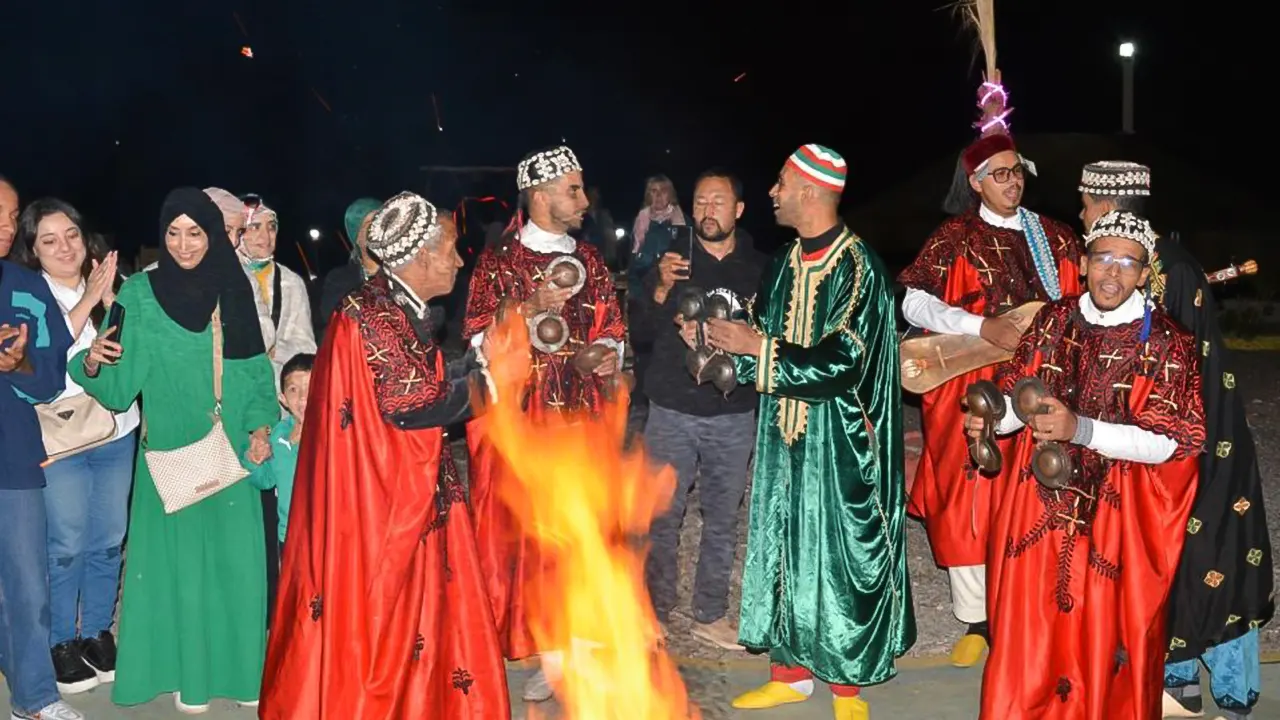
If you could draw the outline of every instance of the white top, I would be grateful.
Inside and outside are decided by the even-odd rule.
[[[933,332],[941,334],[980,336],[984,317],[950,305],[922,290],[915,288],[908,288],[904,297],[902,308],[904,318],[914,326]],[[984,222],[993,226],[1022,232],[1023,228],[1018,216],[1005,217],[997,214],[982,204],[979,208],[979,215]]]
[[[305,283],[297,273],[277,262],[272,262],[272,271],[264,277],[265,292],[259,287],[257,279],[249,268],[242,266],[251,284],[258,307],[259,317],[263,332],[264,345],[269,352],[274,372],[276,387],[279,392],[279,375],[285,364],[295,355],[303,353],[316,354],[317,348],[311,316],[310,300]],[[275,272],[280,272],[281,302],[281,311],[278,329],[271,322],[271,311],[274,301]]]
[[[74,332],[69,315],[70,310],[80,302],[86,290],[85,284],[82,280],[78,288],[72,289],[54,281],[47,273],[41,272],[60,308],[61,313],[74,340],[67,356],[68,361],[80,352],[89,348],[97,337],[97,329],[91,320],[87,321],[77,337]],[[136,399],[126,412],[114,413],[116,425],[116,434],[113,440],[121,438],[134,431],[140,425],[140,412]],[[84,389],[76,383],[68,372],[64,391],[57,398],[64,399],[84,394]]]
[[[1167,461],[1177,449],[1177,443],[1171,438],[1136,426],[1093,420],[1092,438],[1087,446],[1105,457],[1145,464],[1158,464]],[[1096,307],[1087,293],[1079,298],[1079,305],[1083,318],[1092,325],[1111,327],[1133,322],[1143,316],[1145,300],[1141,293],[1135,291],[1127,300],[1114,310],[1104,311]],[[1006,395],[1007,410],[1004,418],[997,426],[997,434],[1009,434],[1021,429],[1023,424],[1013,411],[1011,399]]]

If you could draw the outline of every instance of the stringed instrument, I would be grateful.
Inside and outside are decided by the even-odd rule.
[[[922,394],[938,387],[955,377],[1011,359],[1013,354],[976,336],[930,333],[902,340],[900,344],[901,382],[904,389],[915,394]],[[1205,275],[1210,284],[1221,283],[1257,273],[1258,267],[1255,260],[1249,260]],[[1027,329],[1044,302],[1034,301],[1022,305],[998,316],[1010,320],[1022,333]]]

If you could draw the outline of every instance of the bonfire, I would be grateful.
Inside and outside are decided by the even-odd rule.
[[[536,542],[545,561],[545,573],[523,590],[531,613],[531,627],[542,656],[543,668],[555,688],[565,717],[575,720],[682,720],[700,715],[688,702],[687,693],[674,662],[662,649],[662,635],[644,584],[645,547],[638,539],[647,534],[651,520],[668,507],[676,482],[671,467],[655,468],[640,449],[623,450],[627,411],[624,391],[597,416],[552,415],[535,423],[521,409],[522,392],[530,367],[528,331],[521,317],[511,312],[491,335],[489,367],[498,396],[489,410],[488,437],[508,468],[499,487],[500,496],[520,521],[522,533]]]

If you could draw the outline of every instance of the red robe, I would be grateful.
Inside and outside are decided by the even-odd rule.
[[[527,619],[523,593],[535,591],[542,567],[533,542],[522,537],[517,519],[511,515],[496,489],[504,470],[484,438],[484,417],[475,418],[468,426],[470,494],[478,549],[504,656],[514,659],[529,657],[537,652]],[[569,300],[561,312],[570,330],[570,342],[552,356],[534,349],[531,375],[527,386],[526,409],[536,417],[549,410],[594,411],[600,407],[605,380],[596,376],[585,378],[570,365],[574,353],[599,340],[624,341],[625,329],[611,276],[596,248],[579,242],[573,254],[587,270],[587,280],[580,292]],[[538,253],[515,241],[510,246],[485,250],[478,260],[472,277],[463,334],[468,338],[485,331],[493,321],[498,304],[508,296],[523,301],[545,282],[541,273],[556,255]]]
[[[993,378],[994,365],[955,378],[922,396],[922,423],[924,446],[910,491],[907,513],[924,521],[936,563],[943,568],[981,565],[985,558],[993,479],[978,472],[970,460],[967,441],[962,430],[963,409],[961,403],[968,386],[977,380]],[[948,219],[930,237],[916,260],[898,278],[906,287],[918,289],[971,313],[991,317],[1032,301],[1049,301],[1023,233],[985,223],[975,210]],[[1084,248],[1072,228],[1046,217],[1039,216],[1055,260],[1062,297],[1081,293],[1079,260]],[[1007,452],[1009,441],[1000,441],[1001,450]]]
[[[1046,305],[1024,337],[1014,359],[1000,368],[997,382],[1007,395],[1021,376],[1040,376],[1050,392],[1083,417],[1143,428],[1174,440],[1178,447],[1171,459],[1157,466],[1108,459],[1083,446],[1067,445],[1077,469],[1071,490],[1049,491],[1031,475],[1030,460],[1036,443],[1029,428],[1018,432],[999,481],[1004,487],[992,521],[987,568],[988,609],[993,643],[984,671],[981,716],[985,720],[1156,720],[1161,717],[1166,607],[1195,493],[1198,460],[1205,438],[1196,340],[1160,310],[1153,313],[1149,342],[1140,342],[1142,319],[1116,327],[1089,325],[1079,316],[1077,297]]]
[[[300,450],[274,624],[270,634],[259,716],[264,720],[313,720],[361,718],[424,718],[441,719],[508,718],[510,713],[504,665],[487,603],[462,485],[442,429],[400,430],[385,418],[443,403],[449,389],[441,348],[418,337],[404,311],[392,300],[385,277],[379,275],[344,300],[344,309],[333,318],[314,368],[306,425]]]

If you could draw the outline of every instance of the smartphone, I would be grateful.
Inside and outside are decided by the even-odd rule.
[[[119,302],[114,302],[110,308],[106,329],[115,328],[115,332],[110,337],[111,341],[119,343],[123,332],[123,325],[125,313],[125,307]]]
[[[691,263],[693,251],[694,234],[692,226],[684,225],[674,225],[669,228],[672,235],[672,244],[670,250]],[[688,278],[691,271],[691,268],[682,273],[683,277]]]

